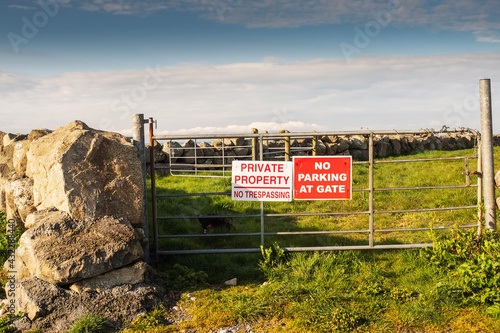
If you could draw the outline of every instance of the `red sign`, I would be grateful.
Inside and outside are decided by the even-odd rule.
[[[327,200],[352,199],[352,156],[329,156],[327,157],[293,157],[294,171],[294,199],[299,200]]]

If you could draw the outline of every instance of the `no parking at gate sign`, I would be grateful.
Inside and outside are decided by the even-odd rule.
[[[299,200],[329,200],[352,199],[352,156],[329,156],[327,157],[293,157],[294,171],[294,199]]]

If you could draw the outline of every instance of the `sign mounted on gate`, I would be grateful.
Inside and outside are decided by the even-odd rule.
[[[292,201],[293,183],[293,162],[248,161],[238,161],[236,160],[232,162],[232,200],[245,201]]]
[[[293,157],[294,171],[294,199],[299,200],[331,200],[352,199],[352,156],[328,156],[326,157]]]

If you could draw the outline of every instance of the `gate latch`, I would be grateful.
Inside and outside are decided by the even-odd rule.
[[[465,158],[465,171],[461,173],[464,175],[465,175],[466,181],[466,185],[467,187],[470,186],[470,175],[476,175],[481,176],[482,174],[481,172],[477,171],[469,171],[469,159],[467,158]]]
[[[480,175],[478,176],[482,175],[482,173],[478,171],[472,170],[474,171],[466,171],[462,172],[462,174],[467,176],[470,175]]]
[[[151,123],[153,123],[155,125],[155,129],[157,129],[157,119],[153,120],[153,119],[154,118],[150,117],[148,122]]]

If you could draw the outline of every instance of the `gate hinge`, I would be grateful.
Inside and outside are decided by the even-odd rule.
[[[155,125],[155,129],[157,129],[157,122],[156,118],[154,121],[153,118],[149,118],[148,123],[153,123]]]

